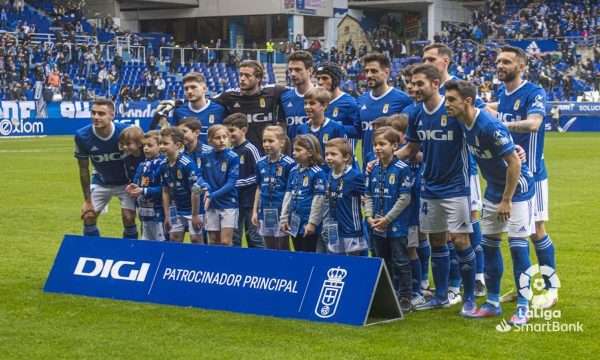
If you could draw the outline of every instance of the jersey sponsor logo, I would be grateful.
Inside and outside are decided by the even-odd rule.
[[[362,122],[361,123],[363,132],[366,131],[371,131],[373,130],[372,126],[372,122],[368,121],[364,121]]]
[[[288,126],[301,125],[305,123],[305,116],[290,116],[286,118]]]
[[[112,152],[114,153],[95,154],[91,154],[90,157],[91,158],[93,162],[100,163],[114,161],[118,161],[122,160],[123,156],[120,152]]]
[[[247,118],[249,123],[273,122],[273,117],[272,113],[264,114],[266,113],[257,113],[255,114],[247,114]]]
[[[537,95],[535,98],[533,104],[532,102],[532,107],[535,108],[544,109],[545,111],[545,106],[544,102],[543,97],[542,95]]]
[[[496,141],[496,144],[500,146],[508,144],[510,141],[510,139],[506,136],[499,130],[496,130],[494,133],[494,137]]]
[[[150,267],[150,263],[143,263],[138,267],[136,267],[136,262],[123,260],[117,261],[110,259],[103,260],[103,259],[87,257],[80,257],[75,268],[73,273],[74,275],[91,277],[110,278],[118,280],[134,281],[139,282],[144,282],[148,273]]]
[[[453,130],[448,131],[440,130],[418,130],[417,132],[418,136],[421,141],[431,140],[438,141],[454,141]]]

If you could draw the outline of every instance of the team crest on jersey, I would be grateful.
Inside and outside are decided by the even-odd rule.
[[[329,142],[328,141],[329,136],[328,134],[324,134],[323,137],[323,143]]]
[[[391,185],[395,184],[396,178],[394,174],[391,174],[388,179],[388,183]]]
[[[244,164],[245,159],[244,161],[244,155],[243,155],[241,156],[240,157],[240,164]]]
[[[222,172],[226,172],[227,170],[227,162],[223,161],[221,165],[221,170]]]
[[[236,108],[240,108],[240,106],[239,102],[235,102],[237,103],[234,103],[233,107]]]
[[[265,108],[266,107],[266,103],[265,99],[261,97],[259,101],[259,103],[261,108]]]
[[[387,114],[389,110],[389,104],[385,103],[387,104],[384,104],[382,111],[383,114]]]
[[[519,109],[520,105],[520,99],[517,99],[514,104],[513,110],[516,111]]]
[[[447,125],[447,115],[443,115],[441,116],[441,120],[440,122],[442,127],[446,127]]]
[[[210,124],[213,124],[214,122],[214,114],[211,114],[210,113],[209,118],[208,120]]]
[[[333,111],[333,117],[337,117],[339,112],[339,110],[336,106]]]
[[[277,166],[276,171],[276,175],[278,176],[282,176],[283,170],[284,169],[280,166]]]
[[[177,178],[177,179],[181,180],[183,177],[181,172],[182,171],[178,169],[176,174]]]
[[[306,187],[308,186],[309,181],[308,176],[304,176],[303,181],[303,186]]]

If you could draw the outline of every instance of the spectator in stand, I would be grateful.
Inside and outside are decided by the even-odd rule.
[[[159,100],[164,98],[164,92],[166,87],[166,83],[164,79],[161,77],[160,73],[156,73],[154,80],[154,84],[155,90],[154,92]]]

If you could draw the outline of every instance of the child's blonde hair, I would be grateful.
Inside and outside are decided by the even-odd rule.
[[[298,135],[294,140],[294,146],[299,146],[309,151],[310,157],[309,162],[309,166],[320,165],[323,163],[320,144],[318,140],[314,135],[308,134],[304,134],[302,135]]]
[[[141,148],[142,144],[142,140],[144,139],[144,132],[140,127],[136,126],[130,126],[122,131],[119,137],[119,145],[122,146],[130,142],[136,142]]]
[[[152,130],[147,132],[144,134],[144,140],[153,139],[155,140],[157,144],[160,142],[160,131],[156,130]]]
[[[217,125],[213,125],[208,129],[207,136],[209,143],[211,140],[216,134],[219,130],[222,130],[226,132],[229,137],[229,132],[226,126],[219,124],[215,124]]]
[[[331,100],[331,96],[330,92],[323,88],[319,87],[314,87],[310,89],[304,94],[304,100],[315,100],[322,104],[323,106],[327,106]]]
[[[264,138],[264,133],[269,132],[270,132],[274,133],[275,137],[282,143],[282,150],[280,150],[284,153],[289,152],[290,142],[290,141],[285,131],[281,126],[277,125],[270,125],[266,127],[265,127],[263,131],[263,136]]]

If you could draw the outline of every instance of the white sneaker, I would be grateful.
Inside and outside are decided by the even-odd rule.
[[[424,296],[420,295],[414,295],[411,300],[411,303],[413,307],[417,307],[417,306],[425,304],[427,301],[427,300]]]
[[[534,296],[531,303],[532,307],[539,309],[548,309],[554,306],[558,301],[558,295],[557,291],[550,291],[545,292],[542,294]]]
[[[450,290],[449,292],[448,290],[448,298],[450,305],[451,306],[459,304],[462,302],[462,297],[460,294]]]

